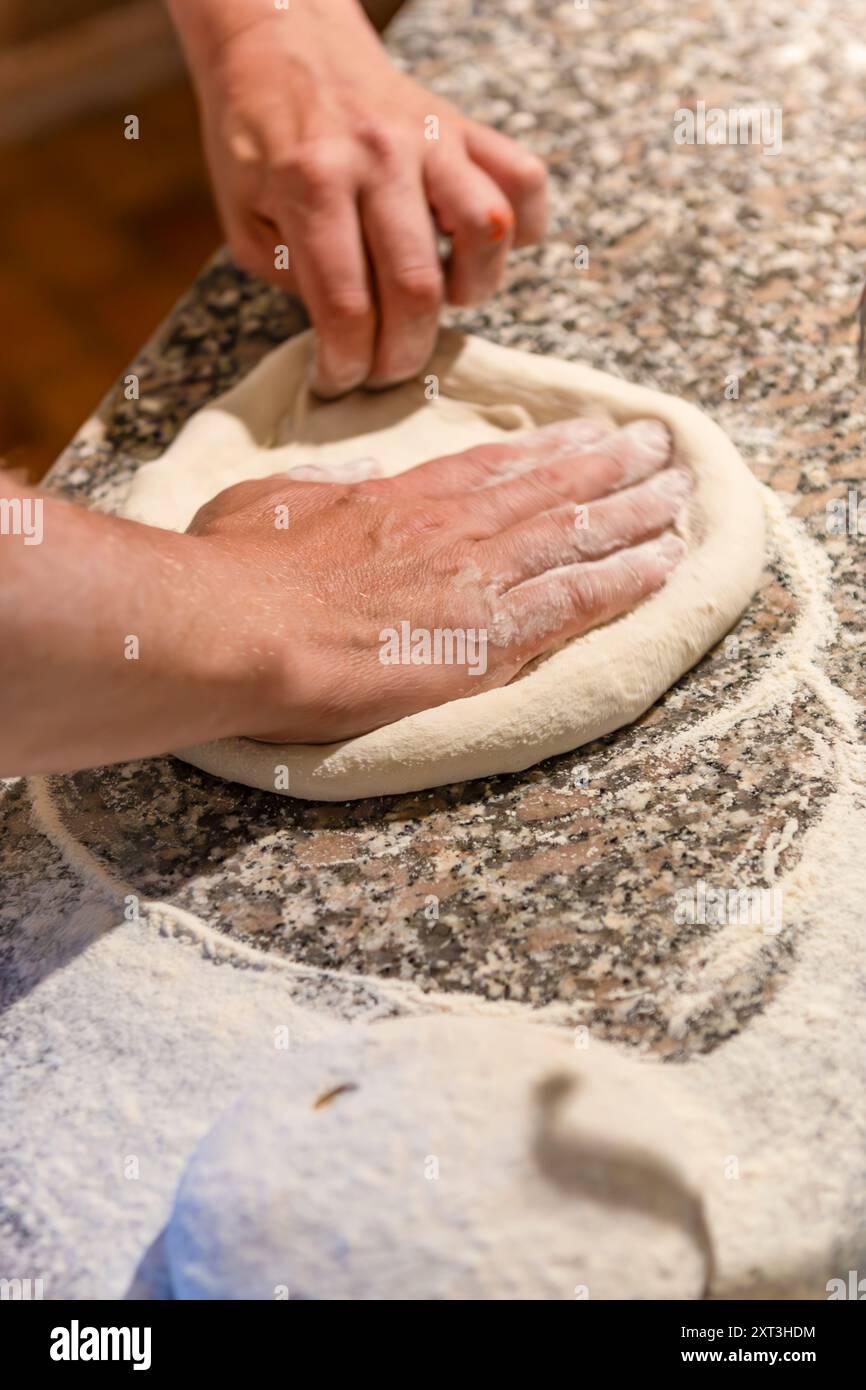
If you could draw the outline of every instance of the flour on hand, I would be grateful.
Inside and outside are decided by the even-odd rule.
[[[444,330],[425,375],[387,392],[355,392],[337,401],[318,401],[306,385],[312,334],[306,333],[281,344],[232,390],[191,418],[163,457],[139,469],[124,507],[124,515],[154,525],[183,531],[202,504],[233,483],[281,473],[343,481],[397,474],[424,461],[579,415],[612,428],[653,417],[664,422],[673,437],[673,462],[693,473],[695,487],[678,525],[689,550],[662,588],[629,613],[574,640],[537,662],[505,687],[453,701],[343,742],[319,746],[265,744],[239,738],[181,750],[178,755],[210,773],[267,790],[285,790],[295,797],[333,801],[413,790],[519,770],[606,734],[636,719],[725,633],[748,603],[758,584],[765,550],[760,487],[723,431],[693,405],[580,365],[500,347],[477,337]]]

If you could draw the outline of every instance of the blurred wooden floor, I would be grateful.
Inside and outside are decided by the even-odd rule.
[[[136,97],[133,105],[79,118],[27,140],[0,148],[0,456],[10,468],[24,469],[31,480],[40,478],[222,239],[200,150],[194,99],[187,84],[181,80]],[[124,139],[123,118],[131,108],[140,117],[140,140]]]

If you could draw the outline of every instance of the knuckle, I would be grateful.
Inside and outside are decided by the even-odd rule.
[[[385,532],[391,542],[402,544],[412,541],[419,541],[423,547],[437,536],[436,546],[428,552],[428,562],[435,567],[440,565],[443,552],[447,547],[442,547],[439,535],[448,524],[450,516],[447,506],[424,500],[410,507],[389,508],[390,513],[385,523]]]
[[[440,271],[434,265],[400,266],[395,272],[393,281],[395,292],[418,312],[432,311],[438,308],[444,292],[443,278]]]
[[[489,606],[489,598],[485,591],[487,583],[482,566],[484,556],[480,554],[477,545],[465,537],[455,533],[453,529],[459,522],[453,506],[445,506],[439,514],[439,523],[442,528],[433,562],[433,569],[439,584],[447,585],[451,610],[465,614],[470,612],[485,613]]]
[[[372,314],[372,305],[369,295],[364,288],[325,282],[322,287],[320,320],[328,324],[360,324]]]
[[[391,162],[397,159],[402,152],[403,142],[395,128],[387,122],[373,119],[365,121],[357,131],[358,141],[379,160]]]
[[[452,519],[451,508],[447,505],[428,501],[415,507],[404,515],[402,525],[403,535],[417,537],[440,532],[447,527]],[[440,559],[443,555],[447,558],[451,552],[451,546],[445,546],[440,553]]]
[[[235,529],[237,525],[237,514],[252,503],[258,500],[261,490],[254,481],[245,481],[225,488],[213,498],[201,506],[195,514],[187,529],[190,534],[199,535],[219,534],[227,530]]]
[[[572,608],[576,616],[582,619],[591,620],[602,614],[606,609],[609,597],[605,580],[600,570],[585,568],[578,572],[569,588],[569,596]]]
[[[274,161],[274,172],[284,178],[292,191],[314,200],[326,195],[343,176],[346,164],[345,156],[338,142],[318,139],[299,143],[277,157]]]
[[[362,479],[352,484],[355,495],[362,500],[378,504],[383,501],[389,502],[393,488],[393,482],[391,478],[372,478]]]
[[[563,463],[548,463],[535,471],[526,478],[524,485],[528,493],[535,499],[540,507],[551,502],[557,503],[568,498],[574,483],[574,469]]]

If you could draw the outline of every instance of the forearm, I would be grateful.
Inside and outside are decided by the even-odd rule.
[[[219,555],[203,541],[92,512],[22,488],[0,473],[0,770],[0,776],[64,770],[151,754],[254,727],[254,711],[268,685],[267,656],[250,654],[243,602]],[[40,526],[32,526],[30,539],[21,534],[21,516],[32,518],[41,503]]]

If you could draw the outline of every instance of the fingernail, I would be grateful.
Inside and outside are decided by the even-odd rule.
[[[613,432],[592,420],[582,417],[551,422],[537,428],[537,446],[552,450],[552,457],[557,457],[563,454],[578,455],[603,446],[604,442]]]
[[[545,427],[552,432],[556,431],[563,440],[570,443],[579,444],[594,443],[603,438],[607,432],[602,426],[591,420],[584,418],[575,419],[558,422],[554,425]]]
[[[668,567],[672,568],[685,554],[687,547],[683,539],[672,532],[667,532],[656,543],[659,554]]]
[[[636,449],[648,457],[663,459],[667,457],[670,451],[671,439],[668,429],[661,421],[653,419],[639,419],[628,424],[625,429]]]
[[[425,351],[423,355],[408,356],[404,358],[400,366],[394,370],[388,369],[368,377],[364,384],[368,390],[384,390],[416,380],[420,377],[430,359],[430,351]]]
[[[652,485],[656,490],[672,500],[681,500],[691,493],[693,486],[691,475],[683,469],[677,468],[669,468],[656,475],[652,480]]]
[[[333,399],[342,396],[359,387],[363,381],[363,369],[355,365],[348,369],[344,367],[339,373],[326,371],[317,360],[310,364],[308,371],[308,384],[313,392],[324,399]]]
[[[364,383],[364,388],[370,392],[387,391],[413,380],[418,376],[418,372],[405,374],[401,373],[382,377],[370,377]]]

